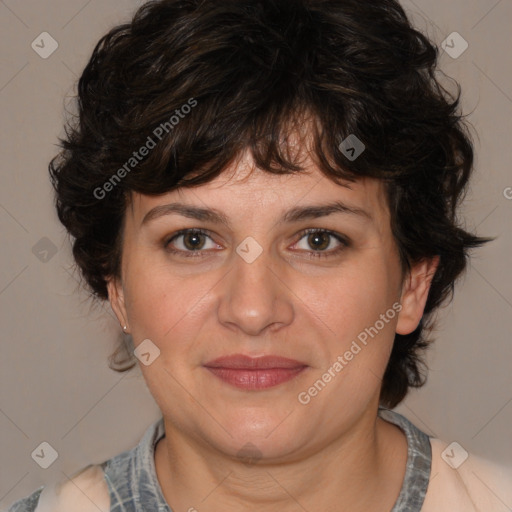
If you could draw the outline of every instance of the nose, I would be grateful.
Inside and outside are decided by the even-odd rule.
[[[262,253],[252,262],[247,261],[236,252],[233,256],[233,267],[221,282],[220,302],[218,310],[219,321],[231,329],[236,329],[250,336],[262,335],[266,330],[273,331],[288,325],[293,321],[294,314],[293,301],[293,293],[286,284],[288,270],[285,262],[271,262],[272,255],[265,248]]]

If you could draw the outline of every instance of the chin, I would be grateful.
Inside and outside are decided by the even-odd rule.
[[[258,410],[255,417],[254,413],[243,417],[239,414],[234,417],[224,416],[223,425],[227,431],[222,430],[220,439],[217,434],[210,438],[212,445],[216,446],[220,451],[237,458],[254,458],[277,459],[285,458],[291,453],[297,450],[298,446],[306,444],[307,440],[304,436],[305,428],[298,428],[290,418],[286,419],[290,412],[281,415],[269,413],[267,416],[263,411]],[[209,436],[202,433],[203,439],[207,439]]]

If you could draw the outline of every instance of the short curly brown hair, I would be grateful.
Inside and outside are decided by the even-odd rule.
[[[73,239],[73,256],[94,297],[107,300],[106,277],[119,276],[123,219],[131,191],[149,195],[162,194],[180,187],[198,186],[215,178],[244,150],[250,150],[258,169],[273,173],[301,172],[302,168],[290,159],[286,146],[290,126],[307,116],[315,120],[312,136],[314,152],[320,171],[331,180],[354,180],[366,176],[384,180],[388,200],[392,232],[398,246],[404,271],[421,259],[439,255],[441,261],[432,282],[422,321],[411,335],[397,334],[381,388],[381,404],[393,408],[404,398],[410,386],[419,387],[425,383],[424,364],[420,356],[428,342],[426,333],[433,324],[432,314],[453,292],[454,281],[465,270],[469,249],[489,241],[469,233],[458,224],[456,212],[465,193],[473,165],[473,148],[465,118],[459,111],[460,87],[451,95],[435,76],[439,49],[411,25],[402,7],[394,0],[363,2],[356,0],[162,0],[148,2],[138,9],[131,22],[113,28],[98,43],[78,82],[78,119],[67,122],[65,139],[60,139],[62,150],[49,164],[59,218]],[[346,158],[339,143],[354,134],[366,147],[357,159]],[[150,146],[150,137],[155,146],[135,158],[134,149]]]

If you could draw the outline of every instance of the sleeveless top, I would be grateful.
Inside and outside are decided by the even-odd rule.
[[[154,456],[156,443],[165,435],[163,417],[147,428],[138,445],[133,448],[111,458],[100,465],[104,472],[104,478],[108,486],[110,497],[110,512],[173,512],[166,502],[156,475]],[[408,451],[405,474],[398,499],[390,512],[420,512],[423,504],[430,478],[432,458],[431,446],[429,436],[420,430],[405,417],[393,411],[379,407],[378,415],[383,419],[401,428],[407,437]],[[44,487],[41,487],[31,494],[11,505],[7,512],[38,512],[37,507],[39,497]]]

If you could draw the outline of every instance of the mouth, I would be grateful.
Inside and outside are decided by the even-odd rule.
[[[250,390],[259,390],[273,387],[290,380],[307,369],[308,365],[292,359],[276,356],[251,357],[239,354],[218,358],[205,364],[204,367],[208,370],[215,376],[224,382],[241,389]]]

